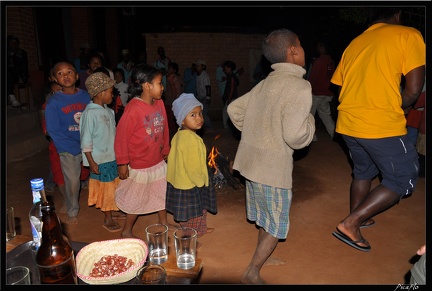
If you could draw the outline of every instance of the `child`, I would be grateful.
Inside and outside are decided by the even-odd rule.
[[[49,142],[48,148],[49,152],[50,169],[50,173],[48,177],[45,181],[45,192],[54,192],[54,187],[56,184],[64,198],[65,196],[64,180],[60,164],[60,159],[54,144],[46,129],[45,112],[46,104],[50,97],[56,93],[56,92],[61,91],[62,87],[54,81],[49,76],[49,92],[46,96],[45,101],[41,108],[41,124],[43,133]],[[66,207],[64,204],[61,209],[57,210],[61,213],[66,213]]]
[[[287,239],[290,224],[289,217],[292,198],[292,184],[293,156],[294,150],[303,148],[309,145],[313,138],[315,130],[315,119],[310,113],[312,104],[311,85],[303,77],[306,72],[305,68],[304,50],[297,35],[292,31],[285,29],[277,29],[268,34],[262,44],[262,50],[264,55],[272,64],[273,71],[262,81],[245,94],[232,101],[227,108],[230,119],[237,129],[241,131],[241,137],[233,166],[245,179],[246,189],[246,212],[248,220],[254,221],[258,229],[258,239],[254,253],[248,266],[241,276],[241,284],[266,284],[260,274],[261,269],[276,247],[280,239]]]
[[[196,97],[203,105],[203,114],[205,122],[206,130],[209,132],[213,132],[213,124],[208,114],[209,110],[209,106],[211,102],[211,87],[210,78],[206,70],[206,62],[200,59],[195,62],[197,66],[197,78],[196,76],[197,93]]]
[[[207,158],[206,147],[201,137],[195,133],[197,130],[201,129],[204,124],[203,110],[203,104],[196,99],[193,94],[183,93],[173,103],[173,111],[180,128],[174,136],[171,142],[171,150],[168,157],[167,178],[167,187],[166,210],[173,213],[174,220],[179,222],[182,227],[190,227],[195,228],[199,237],[207,233],[213,232],[215,228],[208,228],[206,221],[207,211],[213,213],[217,213],[215,190],[209,178],[209,170],[207,164]]]
[[[175,134],[177,128],[174,115],[173,116],[172,105],[173,101],[182,93],[182,82],[179,76],[178,72],[179,68],[178,64],[174,62],[169,62],[168,67],[166,78],[166,86],[164,94],[164,98],[165,106],[167,111],[168,123],[170,131],[170,138]]]
[[[77,224],[77,217],[79,210],[80,178],[82,170],[82,156],[80,144],[79,121],[82,113],[90,101],[90,97],[87,91],[76,88],[75,84],[78,79],[78,74],[75,67],[71,61],[60,61],[53,66],[53,77],[56,82],[61,85],[62,90],[54,94],[48,101],[46,105],[45,112],[46,129],[53,141],[60,158],[61,167],[65,183],[65,194],[64,201],[68,217],[65,222],[69,224]]]
[[[117,125],[124,111],[124,108],[127,104],[129,100],[130,95],[128,91],[128,86],[129,85],[124,82],[124,73],[123,69],[118,68],[114,68],[113,73],[114,71],[114,78],[116,82],[115,87],[118,91],[119,93],[119,97],[115,99],[115,110],[114,108],[116,119],[116,120]]]
[[[164,88],[162,84],[162,73],[157,69],[146,64],[139,64],[132,69],[130,80],[130,93],[133,97],[126,107],[117,127],[114,147],[120,181],[115,194],[115,200],[118,208],[127,214],[121,237],[126,238],[136,237],[132,234],[132,229],[139,215],[158,211],[158,222],[167,225],[167,214],[165,209],[166,191],[166,170],[167,166],[166,159],[170,149],[168,123],[164,104],[161,99]]]
[[[120,94],[121,101],[123,108],[128,103],[130,94],[128,92],[128,83],[127,85],[124,81],[124,72],[122,69],[118,68],[114,68],[113,72],[114,74],[114,78],[116,82],[114,86],[119,90]]]
[[[236,68],[236,64],[232,61],[227,60],[222,64],[224,74],[226,75],[226,82],[222,98],[224,104],[223,111],[223,122],[224,128],[230,128],[232,124],[230,121],[227,111],[227,108],[230,103],[238,97],[237,88],[239,84],[239,80],[234,72]],[[233,129],[234,131],[234,126]]]
[[[85,84],[92,101],[85,109],[80,120],[80,127],[81,147],[83,154],[83,162],[84,166],[88,166],[90,171],[88,205],[101,209],[105,216],[103,227],[110,232],[116,232],[121,230],[121,226],[113,220],[112,211],[118,211],[114,197],[116,188],[120,180],[118,176],[114,150],[114,141],[116,130],[116,124],[113,110],[106,105],[112,103],[113,95],[113,90],[115,82],[102,72],[95,72],[88,77]]]
[[[87,90],[85,83],[86,79],[92,74],[93,74],[96,69],[100,67],[102,67],[102,58],[99,54],[95,53],[94,54],[90,56],[89,63],[87,64],[88,68],[86,71],[83,71],[79,73],[79,78],[78,87],[83,90]]]

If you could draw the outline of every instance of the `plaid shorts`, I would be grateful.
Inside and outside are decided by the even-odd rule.
[[[248,220],[253,221],[274,237],[281,239],[286,239],[289,228],[289,215],[292,199],[292,189],[287,189],[279,188],[253,182],[249,180],[246,180],[246,211]]]

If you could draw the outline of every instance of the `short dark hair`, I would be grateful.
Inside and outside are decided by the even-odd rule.
[[[123,81],[125,81],[124,70],[120,68],[117,67],[113,69],[113,73],[116,74],[114,73],[119,72],[121,75],[123,79]]]
[[[229,68],[233,71],[237,70],[236,69],[236,64],[232,61],[228,60],[224,62],[222,66],[222,67],[226,67],[225,66]]]
[[[398,13],[402,11],[402,7],[370,7],[369,10],[369,23],[371,24],[377,21],[382,20],[386,20]]]
[[[101,72],[108,76],[109,77],[110,77],[110,73],[109,72],[105,67],[101,66],[101,67],[96,68],[93,73]]]

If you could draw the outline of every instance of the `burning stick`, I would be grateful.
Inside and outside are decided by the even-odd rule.
[[[214,171],[213,177],[215,177],[220,180],[220,174],[225,178],[227,182],[233,189],[238,190],[241,184],[240,182],[235,179],[232,175],[232,165],[230,161],[225,157],[213,146],[208,157],[208,164]],[[215,181],[216,185],[218,181]]]

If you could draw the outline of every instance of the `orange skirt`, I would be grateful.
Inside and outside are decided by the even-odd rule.
[[[103,211],[118,211],[119,209],[116,204],[115,199],[115,192],[117,187],[121,180],[117,176],[113,181],[109,182],[102,182],[98,180],[90,178],[89,181],[89,189],[88,206],[93,206],[94,204],[96,208],[100,208],[102,212]]]

